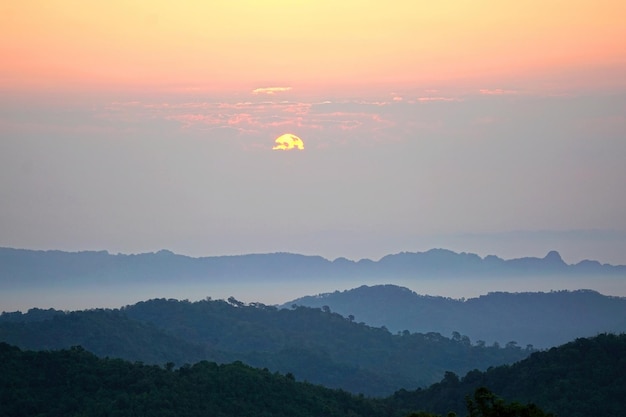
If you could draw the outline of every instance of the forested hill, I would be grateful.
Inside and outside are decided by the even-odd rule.
[[[504,344],[514,341],[523,346],[530,344],[537,348],[547,348],[566,343],[579,337],[588,337],[605,332],[626,332],[626,298],[606,296],[591,290],[513,293],[497,292],[465,300],[419,295],[409,289],[392,285],[362,286],[344,291],[304,297],[285,303],[283,307],[287,308],[294,304],[313,307],[326,307],[345,316],[352,315],[358,320],[373,326],[385,326],[393,332],[408,330],[414,332],[437,332],[448,335],[454,332],[465,334],[475,342],[481,340],[489,344],[496,342]]]
[[[626,276],[626,266],[615,266],[587,260],[574,264],[566,264],[557,252],[552,251],[543,258],[530,257],[506,260],[491,255],[483,258],[474,254],[453,252],[448,250],[438,249],[415,253],[405,252],[386,256],[377,261],[365,259],[357,261],[340,258],[333,261],[317,256],[307,256],[287,253],[257,254],[192,258],[167,251],[130,255],[88,251],[82,252],[40,251],[6,248],[0,248],[0,288],[20,288],[53,284],[57,286],[102,283],[129,283],[179,281],[227,282],[234,279],[272,280],[329,279],[407,278],[454,276],[469,277],[498,277],[538,275],[611,275],[621,277]]]
[[[27,349],[45,350],[67,348],[80,345],[98,356],[122,358],[132,361],[139,361],[152,364],[161,364],[172,362],[180,365],[205,360],[223,361],[227,359],[208,346],[176,337],[150,324],[131,319],[119,310],[91,310],[71,312],[52,310],[31,309],[28,313],[3,313],[0,317],[0,340]]]
[[[391,400],[394,408],[409,410],[426,410],[444,415],[450,411],[454,411],[462,415],[465,408],[465,397],[472,394],[477,387],[486,387],[498,395],[513,401],[535,403],[546,411],[562,417],[621,416],[626,408],[626,335],[603,334],[592,338],[582,338],[547,351],[535,352],[528,358],[509,366],[494,367],[485,372],[472,371],[459,379],[454,373],[448,373],[442,381],[424,390],[410,391],[402,390],[396,393]]]
[[[102,356],[118,357],[158,364],[173,362],[180,365],[206,359],[224,362],[239,360],[250,365],[285,373],[291,372],[299,379],[369,395],[387,395],[401,388],[415,388],[436,382],[448,371],[463,373],[475,368],[481,369],[500,364],[514,362],[527,356],[531,351],[514,346],[502,348],[471,345],[465,337],[453,340],[436,333],[419,334],[407,332],[392,334],[387,329],[368,326],[332,312],[311,308],[280,309],[260,304],[247,305],[232,298],[228,300],[206,300],[195,302],[159,299],[142,302],[117,310],[76,311],[67,313],[51,310],[32,310],[28,313],[5,313],[0,316],[0,340],[26,349],[59,349],[79,345]]]
[[[443,380],[427,388],[414,391],[401,390],[386,398],[372,399],[297,381],[291,374],[282,375],[265,369],[255,369],[239,362],[221,365],[206,361],[177,368],[169,364],[161,366],[127,362],[119,359],[99,358],[79,347],[58,351],[22,351],[17,348],[0,342],[0,416],[62,416],[66,415],[115,416],[147,415],[154,416],[197,416],[206,415],[228,417],[246,415],[271,416],[355,416],[389,417],[450,415],[449,412],[477,417],[500,416],[506,417],[547,416],[542,409],[558,417],[619,416],[626,407],[626,336],[605,334],[588,339],[580,339],[562,346],[533,354],[528,358],[512,365],[492,368],[485,372],[471,371],[462,378],[448,372]],[[514,402],[509,405],[490,392]],[[474,398],[469,407],[466,398]]]
[[[58,351],[24,351],[0,342],[0,417],[29,416],[145,416],[160,417],[210,416],[217,417],[244,416],[290,417],[328,416],[381,417],[385,415],[382,403],[302,382],[296,382],[292,375],[273,374],[266,370],[253,369],[241,363],[222,365],[205,361],[179,368],[152,366],[115,359],[101,359],[81,348]]]

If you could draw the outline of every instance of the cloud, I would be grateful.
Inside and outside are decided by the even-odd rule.
[[[374,100],[305,101],[273,100],[266,96],[259,96],[255,99],[241,101],[153,102],[113,102],[104,108],[102,117],[111,120],[139,120],[155,122],[159,120],[174,122],[189,134],[206,135],[208,131],[229,128],[249,144],[254,143],[262,148],[268,137],[275,137],[285,132],[311,135],[314,139],[314,147],[320,147],[330,142],[334,144],[352,141],[366,141],[379,142],[414,135],[416,131],[433,131],[432,120],[441,120],[430,113],[439,111],[422,108],[424,102],[448,102],[465,101],[461,98],[436,96],[412,98],[395,92],[387,101]],[[437,129],[442,129],[440,122]]]
[[[438,101],[449,102],[454,102],[461,101],[461,99],[456,97],[431,96],[427,96],[423,97],[418,97],[417,100],[419,102],[434,102]]]
[[[518,91],[514,90],[509,90],[503,89],[497,88],[499,89],[481,89],[479,90],[480,94],[485,95],[507,95],[518,94]]]
[[[270,95],[274,95],[277,93],[286,92],[291,90],[293,88],[289,87],[265,87],[261,88],[257,88],[253,90],[252,89],[252,94],[256,95],[263,94]]]

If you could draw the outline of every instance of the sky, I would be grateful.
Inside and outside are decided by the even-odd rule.
[[[626,265],[626,2],[609,0],[504,2],[492,0],[416,1],[284,1],[121,1],[25,0],[0,4],[0,246],[34,249],[107,250],[113,253],[140,253],[166,249],[193,256],[281,252],[375,260],[389,253],[426,250],[435,247],[502,257],[541,256],[557,249],[568,264],[587,259]],[[275,140],[286,133],[302,140],[284,151]]]

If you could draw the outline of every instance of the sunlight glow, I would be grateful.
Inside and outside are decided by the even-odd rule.
[[[584,77],[575,76],[576,85],[595,85],[607,78],[599,75],[606,68],[623,69],[626,50],[625,2],[621,0],[572,0],[568,2],[531,0],[514,4],[493,0],[438,2],[400,1],[392,5],[374,0],[316,1],[294,0],[189,1],[181,3],[162,0],[114,0],[99,2],[22,0],[0,2],[0,48],[3,58],[0,68],[0,88],[39,90],[43,88],[110,91],[111,86],[147,91],[195,88],[204,91],[245,91],[268,95],[293,90],[317,93],[321,85],[331,91],[361,91],[385,84],[392,88],[453,83],[463,88],[483,88],[487,81],[496,85],[512,80],[535,78],[530,84],[543,83],[545,75],[577,70],[591,72]],[[559,76],[559,83],[574,83]],[[620,86],[622,77],[613,77]]]
[[[304,146],[302,139],[293,134],[287,133],[278,137],[275,141],[276,145],[271,149],[276,150],[290,150],[294,149],[303,150]]]

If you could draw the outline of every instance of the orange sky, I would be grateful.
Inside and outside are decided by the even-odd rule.
[[[505,80],[581,69],[589,78],[578,82],[591,87],[599,79],[606,85],[606,77],[593,77],[595,69],[626,68],[626,3],[622,0],[504,2],[500,0],[417,1],[347,0],[339,2],[322,0],[204,1],[113,0],[101,2],[78,0],[24,0],[5,2],[0,6],[0,89],[65,89],[71,86],[96,90],[111,87],[153,87],[229,91],[271,86],[292,86],[299,89],[373,85],[412,86],[471,79],[486,80]]]

